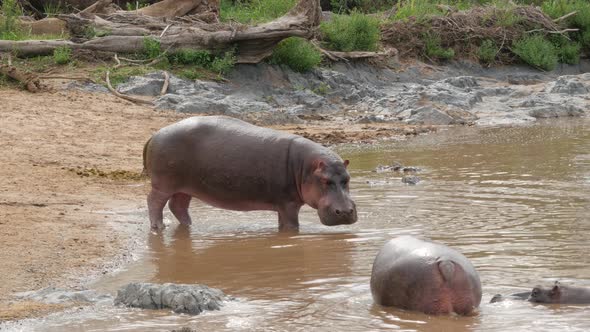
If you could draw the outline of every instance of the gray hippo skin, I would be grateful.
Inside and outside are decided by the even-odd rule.
[[[482,294],[481,285],[478,273],[468,259],[460,253],[444,245],[420,240],[410,236],[402,236],[389,241],[382,248],[374,261],[373,266],[370,285],[374,301],[378,304],[386,306],[393,306],[409,310],[419,311],[434,315],[455,313],[463,315],[469,314],[480,305]]]
[[[531,302],[542,303],[576,304],[590,304],[590,289],[588,288],[563,285],[556,281],[553,287],[548,287],[538,286],[533,289],[528,300]]]
[[[302,205],[307,204],[317,210],[321,222],[328,226],[354,223],[357,219],[356,207],[349,194],[348,160],[344,161],[332,151],[318,144],[299,136],[256,126],[234,118],[222,116],[206,116],[189,118],[163,128],[153,135],[144,148],[144,170],[151,178],[151,190],[147,199],[151,228],[155,230],[163,229],[163,209],[167,202],[174,216],[183,224],[191,224],[188,209],[191,198],[195,197],[208,204],[219,208],[242,211],[269,210],[278,212],[279,230],[298,230],[298,214]]]

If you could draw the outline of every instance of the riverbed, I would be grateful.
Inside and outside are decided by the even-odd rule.
[[[387,141],[370,145],[341,145],[335,149],[351,162],[351,190],[358,207],[359,222],[351,226],[327,227],[321,225],[313,209],[303,208],[301,215],[301,229],[298,235],[284,235],[276,233],[276,215],[264,212],[241,213],[216,209],[197,202],[190,207],[194,222],[190,229],[179,227],[170,213],[165,214],[168,227],[162,236],[150,235],[137,260],[118,272],[100,279],[89,286],[99,291],[115,293],[120,286],[131,281],[189,283],[199,283],[218,288],[234,298],[218,311],[204,313],[198,316],[177,315],[167,311],[131,310],[104,305],[74,309],[38,320],[30,320],[2,328],[30,331],[168,331],[182,327],[218,331],[365,331],[394,330],[417,331],[587,331],[590,327],[590,306],[540,305],[514,300],[492,304],[488,303],[493,295],[525,291],[538,284],[548,285],[556,281],[590,287],[590,119],[565,119],[515,127],[461,128],[419,136],[411,140]],[[373,305],[368,282],[373,260],[380,247],[389,239],[403,233],[431,239],[458,249],[471,260],[480,274],[483,287],[482,303],[476,315],[468,317],[447,316],[437,317]],[[420,168],[418,185],[402,184],[400,172],[374,172],[377,166],[395,162]],[[147,219],[145,210],[123,212],[138,220]]]

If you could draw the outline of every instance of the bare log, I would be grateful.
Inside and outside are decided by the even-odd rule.
[[[81,15],[85,17],[90,17],[94,15],[92,14],[104,12],[103,11],[106,6],[110,5],[112,2],[112,0],[100,0],[98,1],[92,5],[81,11],[80,14]]]
[[[183,16],[190,13],[196,13],[210,11],[211,9],[208,1],[198,0],[164,0],[152,5],[133,11],[138,14],[155,17],[160,17],[171,18]],[[217,5],[216,10],[219,11],[219,5]],[[215,0],[210,2],[214,4]],[[198,7],[202,7],[201,11]]]
[[[47,55],[52,53],[55,48],[65,46],[75,49],[81,49],[122,53],[134,53],[142,51],[145,33],[151,34],[152,38],[159,41],[163,49],[175,50],[185,48],[215,51],[224,51],[236,46],[238,51],[237,58],[237,63],[257,63],[269,56],[277,43],[286,38],[294,36],[307,38],[312,36],[314,28],[320,23],[321,11],[318,0],[301,0],[295,7],[284,16],[268,23],[255,26],[250,26],[230,24],[182,24],[171,26],[162,38],[158,37],[169,24],[160,19],[136,15],[134,19],[147,23],[141,26],[123,25],[96,18],[91,20],[80,18],[81,26],[88,25],[100,24],[111,29],[111,36],[97,37],[84,42],[75,42],[63,40],[43,41],[0,41],[0,52],[11,52],[16,51],[19,56]],[[129,29],[141,29],[134,33]],[[118,35],[120,31],[125,31],[125,35]]]
[[[0,73],[5,75],[20,82],[24,84],[27,90],[34,93],[41,91],[42,87],[41,83],[39,79],[36,75],[29,72],[25,72],[13,66],[4,64],[0,64]]]

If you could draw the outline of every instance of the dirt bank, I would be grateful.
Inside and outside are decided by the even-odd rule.
[[[144,201],[148,188],[146,179],[138,178],[142,168],[142,148],[147,138],[156,130],[190,115],[167,111],[155,111],[150,108],[135,105],[107,94],[94,94],[72,90],[34,94],[12,89],[0,90],[0,140],[3,152],[0,156],[0,257],[2,268],[0,275],[0,321],[41,315],[63,308],[59,306],[17,301],[11,294],[50,286],[75,288],[83,285],[88,277],[107,272],[117,265],[112,262],[124,262],[130,256],[129,247],[133,240],[142,242],[141,235],[147,232],[147,220],[125,220],[116,211],[145,210]],[[355,141],[365,141],[432,130],[434,127],[406,126],[387,124],[349,124],[317,118],[308,120],[308,124],[278,127],[328,144]]]

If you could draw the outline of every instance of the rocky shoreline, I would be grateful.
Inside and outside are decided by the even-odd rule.
[[[182,113],[233,116],[264,125],[302,124],[309,120],[320,120],[354,124],[385,123],[407,125],[510,125],[528,123],[544,118],[584,116],[588,114],[590,83],[590,61],[574,66],[563,66],[553,72],[542,72],[531,68],[518,66],[487,68],[468,62],[455,62],[446,66],[432,66],[421,63],[399,64],[394,68],[380,68],[364,63],[350,62],[316,69],[304,74],[294,72],[286,68],[267,64],[237,66],[226,82],[192,81],[172,76],[167,93],[156,99],[156,109],[177,111]],[[157,97],[165,80],[162,72],[154,72],[141,77],[133,77],[118,87],[120,93]],[[108,92],[105,88],[97,85],[84,85],[85,90]]]

